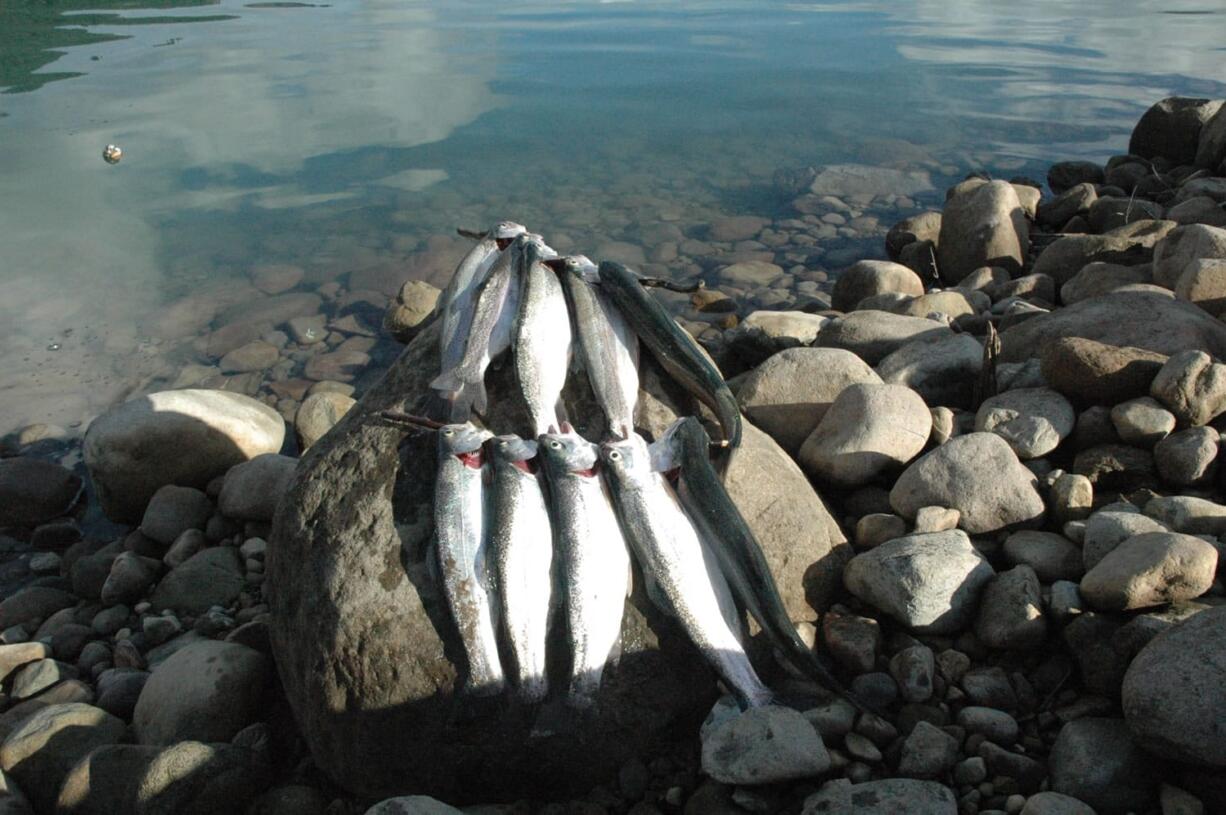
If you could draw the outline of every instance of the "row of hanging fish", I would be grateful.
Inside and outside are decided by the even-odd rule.
[[[606,665],[617,657],[624,604],[631,587],[631,553],[641,567],[651,602],[677,621],[744,709],[773,699],[745,651],[740,607],[749,612],[787,662],[826,688],[848,695],[795,630],[757,542],[724,488],[710,458],[710,449],[737,447],[741,434],[739,408],[720,373],[629,268],[609,261],[596,265],[582,255],[562,257],[518,223],[503,222],[484,234],[460,264],[441,301],[440,375],[430,384],[441,420],[387,412],[386,419],[438,433],[438,467],[434,503],[438,575],[467,658],[466,691],[483,696],[510,691],[533,703],[554,695],[581,709],[594,705]],[[683,417],[650,446],[634,429],[640,342],[673,378],[714,412],[724,438],[714,446],[697,418]],[[534,436],[495,435],[470,421],[488,410],[484,378],[491,361],[508,349]],[[561,394],[575,355],[607,420],[607,437],[598,445],[583,438],[569,425]],[[552,626],[564,625],[569,669],[565,688],[550,688],[546,654]]]

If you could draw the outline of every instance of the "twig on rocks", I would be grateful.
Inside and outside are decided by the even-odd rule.
[[[997,394],[997,367],[1001,346],[1000,336],[993,323],[989,321],[987,324],[981,368],[974,395],[974,405],[976,409],[987,399]]]

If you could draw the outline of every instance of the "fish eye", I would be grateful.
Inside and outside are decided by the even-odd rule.
[[[621,459],[621,453],[615,450],[610,452],[608,456],[610,460],[616,461]]]
[[[454,430],[448,429],[447,429],[443,431],[443,435],[446,436],[450,436],[454,435]]]
[[[562,446],[561,443],[555,440],[556,441],[550,441],[549,445],[551,449],[561,449]]]

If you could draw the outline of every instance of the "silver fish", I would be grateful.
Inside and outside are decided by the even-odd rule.
[[[489,440],[486,445],[494,472],[493,485],[492,527],[489,544],[495,567],[500,598],[501,628],[510,646],[513,663],[509,668],[515,679],[521,698],[530,701],[542,701],[549,690],[546,672],[546,646],[552,606],[552,580],[553,540],[549,515],[540,478],[536,471],[538,442],[511,435],[501,435]]]
[[[442,426],[438,431],[438,466],[434,506],[438,566],[449,608],[457,625],[468,661],[466,689],[480,696],[500,692],[506,683],[498,652],[494,601],[492,597],[491,572],[487,559],[488,517],[486,485],[488,469],[483,460],[482,445],[492,434],[469,423]]]
[[[462,359],[465,345],[463,340],[472,322],[476,294],[502,250],[518,235],[528,231],[522,225],[504,220],[484,234],[461,261],[441,297],[440,372],[447,372],[457,366]]]
[[[580,352],[596,399],[605,414],[610,435],[619,438],[625,438],[633,428],[639,388],[639,347],[638,338],[612,302],[590,282],[597,277],[597,267],[586,256],[578,255],[558,259],[563,266],[560,276],[574,320]]]
[[[601,460],[614,500],[614,505],[624,533],[647,576],[667,599],[666,610],[674,615],[699,650],[732,691],[743,709],[768,704],[773,696],[753,668],[738,635],[739,624],[728,620],[731,592],[674,493],[661,474],[653,470],[650,452],[645,441],[635,432],[626,439],[601,445]]]
[[[452,421],[467,420],[473,410],[480,414],[485,412],[487,404],[484,376],[491,360],[508,346],[510,335],[509,330],[518,307],[517,259],[524,251],[531,238],[524,234],[516,237],[510,248],[499,255],[476,294],[472,319],[466,334],[460,334],[465,348],[459,363],[451,369],[443,371],[429,386],[451,405]]]
[[[568,702],[576,708],[589,708],[594,704],[605,666],[618,646],[625,601],[630,589],[630,556],[612,507],[607,487],[597,473],[598,455],[596,447],[566,426],[563,433],[541,435],[538,448],[548,488],[559,563],[571,657],[571,671]]]
[[[530,241],[518,256],[521,297],[512,341],[516,376],[533,424],[534,436],[558,430],[560,423],[558,405],[568,372],[571,349],[571,327],[565,296],[557,275],[543,262],[557,255],[541,242]]]

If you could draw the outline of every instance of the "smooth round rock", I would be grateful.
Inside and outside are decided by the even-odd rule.
[[[1053,451],[1074,429],[1076,415],[1071,404],[1057,391],[1047,388],[1024,388],[1004,392],[984,400],[976,414],[975,431],[994,433],[1006,441],[1020,459],[1031,459],[1041,457]]]
[[[1015,189],[1008,182],[997,180],[974,185],[946,201],[943,212],[937,250],[938,266],[943,280],[955,284],[981,266],[998,266],[1016,274],[1026,262],[1029,243],[1029,225]]]
[[[271,521],[279,501],[288,488],[297,464],[297,459],[277,454],[263,454],[235,466],[226,473],[218,501],[218,507],[222,514],[233,519],[247,521]]]
[[[897,293],[905,295],[919,296],[924,294],[923,282],[913,270],[898,263],[876,260],[861,260],[844,270],[839,275],[831,292],[833,309],[849,313],[865,298],[884,293]]]
[[[306,397],[298,408],[294,422],[295,431],[300,447],[303,451],[307,450],[321,438],[356,404],[356,400],[346,394],[324,392],[312,394]]]
[[[1155,465],[1161,478],[1168,483],[1179,486],[1189,486],[1199,484],[1211,478],[1218,468],[1218,456],[1220,445],[1220,432],[1210,427],[1195,427],[1174,432],[1156,444],[1154,450]]]
[[[1156,636],[1133,659],[1124,677],[1121,705],[1130,731],[1141,746],[1157,755],[1207,767],[1226,768],[1226,730],[1221,725],[1221,711],[1226,710],[1226,607],[1221,606],[1201,611]]]
[[[1150,532],[1134,536],[1120,543],[1085,574],[1080,583],[1081,595],[1092,607],[1106,611],[1124,611],[1195,598],[1207,591],[1213,583],[1218,557],[1216,547],[1200,538],[1172,532]]]
[[[929,338],[934,339],[951,336],[953,332],[946,324],[923,318],[904,316],[876,310],[862,310],[847,314],[832,321],[818,334],[815,344],[820,347],[841,348],[853,352],[870,365],[876,365],[887,356],[912,340]]]
[[[1065,724],[1052,747],[1048,762],[1052,789],[1085,802],[1101,812],[1116,813],[1145,811],[1157,796],[1155,764],[1133,741],[1123,719],[1086,717]]]
[[[1202,128],[1224,104],[1219,100],[1185,97],[1167,97],[1153,104],[1141,117],[1135,126],[1130,137],[1128,152],[1146,158],[1162,157],[1168,159],[1175,165],[1191,165],[1196,161]]]
[[[81,478],[60,465],[42,460],[23,457],[0,458],[0,528],[8,526],[31,527],[69,512],[81,496],[83,487]]]
[[[1022,564],[996,575],[986,586],[981,594],[975,632],[979,640],[990,648],[1013,650],[1033,650],[1045,642],[1047,630],[1043,609],[1039,580],[1031,566]]]
[[[1008,535],[1003,548],[1003,557],[1012,565],[1026,565],[1033,569],[1040,581],[1050,583],[1060,580],[1079,580],[1084,572],[1081,549],[1062,535],[1034,530],[1022,530]]]
[[[104,512],[114,520],[138,521],[152,495],[163,485],[172,484],[201,488],[232,466],[260,454],[280,451],[286,426],[281,416],[267,405],[240,394],[222,391],[188,389],[153,393],[119,405],[93,421],[85,435],[83,453]]]
[[[1116,405],[1111,411],[1112,422],[1119,436],[1125,443],[1144,448],[1151,448],[1174,430],[1176,423],[1175,416],[1150,397],[1141,397]]]
[[[983,348],[977,340],[967,334],[956,334],[951,336],[918,339],[907,343],[881,360],[876,369],[884,382],[908,386],[920,394],[929,406],[969,407],[982,364]]]
[[[140,524],[140,532],[160,543],[168,545],[188,529],[203,529],[213,511],[212,502],[203,491],[190,487],[171,485],[164,485],[155,492],[146,508]]]
[[[753,784],[776,783],[819,775],[830,769],[830,759],[820,736],[802,714],[789,708],[769,705],[744,711],[709,729],[702,738],[702,769],[705,774],[723,783],[736,784]]]

